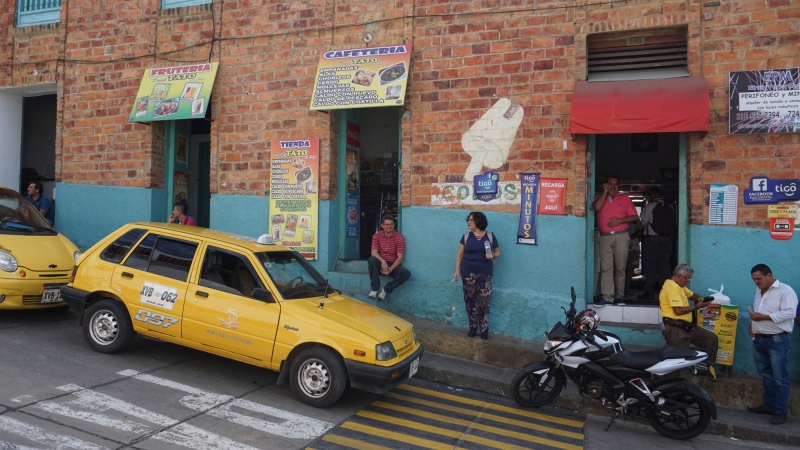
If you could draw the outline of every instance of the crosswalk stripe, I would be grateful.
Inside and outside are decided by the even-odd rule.
[[[361,450],[393,450],[389,447],[385,447],[376,445],[372,443],[364,442],[353,439],[347,437],[330,434],[323,437],[322,440],[333,443]],[[305,450],[309,450],[308,448]]]
[[[398,390],[404,390],[466,404],[483,407],[489,406],[494,410],[511,413],[526,417],[565,425],[580,428],[584,427],[584,422],[537,413],[487,402],[480,400],[475,400],[454,395],[435,391],[410,385],[406,383],[401,385],[396,388]]]
[[[379,401],[375,401],[372,405],[440,421],[450,423],[467,426],[489,432],[545,444],[555,446],[558,441],[542,438],[523,433],[507,430],[489,425],[477,423],[473,421],[445,416],[440,414],[422,411],[407,407]],[[520,421],[513,421],[519,426],[575,439],[583,440],[584,437],[582,433],[575,433],[524,422]],[[501,422],[505,422],[505,418],[490,414],[478,414],[478,417],[493,420],[500,419]],[[475,411],[464,410],[475,416]],[[461,411],[454,412],[462,412],[463,408],[454,408]]]
[[[402,433],[394,432],[353,422],[345,422],[340,427],[393,440],[420,447],[436,450],[452,450],[454,445],[448,445],[425,439],[419,438]]]

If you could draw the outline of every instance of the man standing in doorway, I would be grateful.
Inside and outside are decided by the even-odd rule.
[[[387,214],[382,217],[381,224],[382,231],[375,233],[372,238],[371,253],[368,263],[371,285],[371,291],[368,296],[382,300],[395,289],[408,280],[411,276],[410,271],[401,266],[404,257],[405,249],[404,237],[396,231],[394,217]],[[380,274],[394,278],[384,288],[380,288]]]
[[[601,291],[602,297],[593,302],[595,307],[602,307],[610,303],[619,306],[624,306],[625,278],[629,244],[628,223],[638,221],[638,216],[631,200],[627,195],[619,193],[619,176],[608,176],[603,186],[603,192],[597,195],[593,203],[593,207],[597,216],[597,225],[600,232],[599,238]]]
[[[668,228],[674,227],[674,223],[666,224],[662,222],[675,222],[675,215],[662,213],[674,211],[671,205],[665,203],[658,187],[652,187],[648,193],[649,203],[642,209],[641,220],[643,227],[642,257],[644,281],[644,292],[637,297],[641,300],[654,300],[658,288],[670,275],[670,269],[669,265],[672,248],[672,238],[667,232]],[[656,208],[660,208],[655,215]]]
[[[43,195],[43,185],[38,182],[30,182],[27,191],[26,200],[30,202],[47,220],[52,225],[54,222],[54,211],[51,200],[47,197]]]
[[[763,404],[758,407],[747,407],[748,412],[773,415],[771,423],[777,425],[784,424],[787,419],[789,394],[788,356],[790,348],[790,335],[793,329],[798,303],[797,295],[791,287],[774,279],[770,268],[764,264],[758,264],[751,269],[751,276],[757,287],[753,308],[748,307],[751,321],[750,332],[753,342],[753,351],[756,367],[762,379],[764,389]]]

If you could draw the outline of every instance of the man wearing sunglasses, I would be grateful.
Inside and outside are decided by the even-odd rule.
[[[660,311],[664,327],[662,333],[668,346],[688,348],[693,345],[708,353],[705,363],[697,365],[698,375],[715,380],[716,378],[714,366],[717,354],[718,344],[718,337],[712,332],[696,325],[692,319],[692,313],[711,304],[713,300],[713,296],[702,297],[686,287],[692,279],[693,269],[685,264],[679,264],[675,269],[671,278],[664,281],[659,297]]]

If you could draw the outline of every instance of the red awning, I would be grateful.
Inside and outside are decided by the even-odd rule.
[[[704,76],[675,78],[601,82],[577,81],[573,97],[570,125],[572,134],[616,134],[672,132],[702,132],[703,137],[707,133],[709,121],[709,106],[708,89]]]

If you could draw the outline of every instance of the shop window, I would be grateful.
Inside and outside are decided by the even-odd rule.
[[[60,21],[61,9],[62,0],[17,0],[17,26],[21,27],[46,24],[51,23],[56,23]]]
[[[679,28],[640,30],[625,32],[590,35],[587,39],[587,82],[668,78],[688,76],[688,51],[687,28]]]
[[[167,9],[181,7],[191,6],[195,5],[208,4],[213,2],[213,0],[161,0],[161,9]]]

